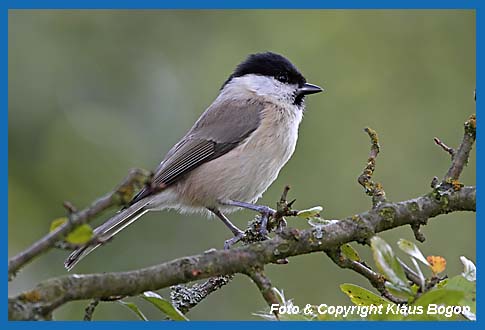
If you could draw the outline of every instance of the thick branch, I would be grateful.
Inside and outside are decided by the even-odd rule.
[[[18,271],[24,266],[38,256],[44,253],[53,247],[67,235],[80,225],[87,223],[97,215],[110,207],[127,203],[131,198],[136,187],[144,185],[147,182],[150,175],[147,171],[139,169],[133,169],[118,187],[113,191],[100,198],[94,202],[87,208],[81,211],[77,212],[73,206],[67,202],[63,203],[69,211],[69,219],[67,222],[48,234],[25,250],[13,257],[9,260],[8,269],[9,279],[13,278]]]
[[[133,296],[149,290],[156,290],[174,285],[211,277],[238,273],[249,274],[256,268],[262,269],[265,264],[274,263],[284,258],[320,251],[325,251],[352,241],[364,241],[377,233],[405,225],[410,225],[443,214],[456,211],[476,211],[476,187],[464,187],[439,198],[434,192],[414,199],[396,203],[384,203],[369,211],[349,217],[318,229],[299,230],[294,228],[284,228],[275,238],[228,250],[213,250],[203,254],[178,259],[143,269],[126,272],[79,275],[71,275],[50,279],[40,283],[36,288],[9,299],[9,320],[19,320],[49,318],[52,311],[69,301],[116,296],[116,295]]]

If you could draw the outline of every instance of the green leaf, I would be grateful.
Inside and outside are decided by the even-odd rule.
[[[470,312],[466,313],[461,313],[464,317],[470,320],[476,320],[476,282],[467,280],[464,276],[459,275],[447,280],[445,288],[453,290],[457,290],[463,292],[464,296],[458,305],[466,306],[470,306]]]
[[[148,320],[138,307],[138,306],[133,303],[129,302],[121,301],[123,300],[119,300],[116,302],[127,308],[136,314],[141,320],[148,321]]]
[[[51,222],[49,232],[55,231],[54,230],[68,221],[68,218],[66,217],[63,217],[55,219]]]
[[[357,261],[359,262],[361,260],[359,255],[357,251],[349,244],[343,244],[340,248],[342,254],[347,258],[353,261]]]
[[[339,286],[345,294],[347,294],[353,303],[358,306],[384,306],[380,308],[383,312],[382,314],[376,313],[367,315],[366,319],[371,320],[399,320],[403,318],[402,314],[389,314],[385,313],[389,305],[395,306],[395,304],[379,296],[368,290],[356,285],[346,283]],[[345,318],[345,320],[350,320],[354,319],[357,320],[362,318],[358,315],[352,314]],[[317,317],[320,319],[320,316]]]
[[[297,216],[305,219],[317,216],[323,209],[324,208],[320,206],[316,206],[309,209],[299,211],[297,214]]]
[[[452,278],[448,279],[445,286],[442,287],[449,290],[456,290],[464,293],[464,298],[460,301],[460,305],[465,305],[470,307],[472,313],[476,313],[476,282],[467,280],[466,278],[461,275],[459,275]]]
[[[420,288],[418,285],[414,284],[412,284],[411,287],[411,289],[413,293],[413,295],[416,295],[418,291]]]
[[[76,228],[66,236],[65,241],[72,244],[82,244],[86,243],[92,239],[93,235],[93,231],[91,227],[87,224],[83,224]],[[62,217],[52,221],[50,227],[50,232],[55,230],[62,225],[68,221],[68,217]]]
[[[458,275],[448,279],[445,286],[442,288],[445,288],[455,290],[459,290],[465,292],[465,293],[472,292],[476,289],[476,283],[468,280],[462,276]]]
[[[464,266],[464,271],[462,274],[463,277],[470,281],[476,281],[476,267],[474,263],[465,257],[461,255],[460,259]]]
[[[75,229],[70,233],[66,236],[65,240],[70,243],[75,244],[83,244],[88,242],[92,239],[93,235],[93,229],[87,224],[83,224]]]
[[[170,319],[178,321],[188,321],[188,318],[179,310],[175,307],[168,301],[160,296],[160,295],[156,293],[151,291],[147,291],[142,294],[141,297],[152,304],[169,317]]]
[[[397,243],[400,249],[407,254],[416,259],[420,261],[427,266],[430,267],[430,265],[417,246],[413,243],[409,241],[404,239],[400,239]]]
[[[451,305],[458,305],[464,297],[464,292],[455,290],[444,288],[437,289],[431,290],[425,293],[416,300],[412,305],[419,306],[424,306],[426,307],[431,304],[438,304],[438,305],[442,304],[450,306]]]
[[[454,306],[460,305],[464,297],[464,292],[456,290],[452,290],[445,288],[431,290],[425,293],[417,299],[412,305],[415,306],[424,306],[425,314],[431,304],[437,305]],[[421,319],[432,319],[433,316],[437,320],[454,320],[459,319],[459,315],[452,315],[451,317],[447,317],[443,314],[429,314],[428,317],[421,315]]]
[[[381,297],[366,289],[356,285],[348,283],[340,284],[340,289],[346,294],[355,305],[361,306],[380,305],[384,305],[393,304],[393,303]]]
[[[436,288],[441,288],[448,284],[448,280],[450,279],[447,278],[442,280],[438,283],[437,282]]]
[[[402,267],[395,256],[393,251],[389,245],[382,239],[374,235],[371,240],[371,247],[373,252],[374,260],[379,270],[386,278],[390,283],[385,284],[390,284],[390,288],[404,294],[407,299],[413,296],[404,271]]]

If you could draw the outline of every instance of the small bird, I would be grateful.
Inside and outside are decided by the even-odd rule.
[[[65,267],[70,270],[84,257],[149,211],[175,209],[183,213],[198,213],[214,214],[230,229],[234,236],[225,242],[224,247],[229,248],[243,237],[244,233],[224,215],[244,207],[261,214],[261,235],[267,234],[267,220],[275,211],[268,207],[254,204],[277,177],[281,169],[292,156],[297,142],[298,130],[305,107],[304,99],[306,95],[322,92],[322,88],[308,83],[296,67],[284,56],[271,52],[250,54],[234,71],[223,84],[217,97],[180,141],[171,148],[156,169],[150,183],[138,192],[127,206],[94,230],[96,241],[75,249],[64,262]]]

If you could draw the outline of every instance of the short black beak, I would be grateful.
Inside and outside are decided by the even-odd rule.
[[[306,95],[318,93],[323,91],[324,90],[320,87],[319,86],[307,83],[305,83],[302,87],[298,89],[298,93],[301,95]]]

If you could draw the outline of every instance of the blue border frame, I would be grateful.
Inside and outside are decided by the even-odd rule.
[[[127,0],[73,0],[69,1],[53,0],[17,0],[5,0],[0,2],[1,28],[0,41],[3,46],[1,71],[2,75],[1,83],[2,103],[4,109],[0,118],[2,138],[0,144],[2,161],[0,166],[3,174],[1,178],[1,199],[5,217],[3,235],[5,239],[1,250],[4,257],[4,274],[7,275],[7,267],[8,253],[7,249],[8,233],[6,229],[8,216],[8,173],[8,9],[15,9],[199,9],[355,9],[475,9],[477,36],[476,47],[477,91],[483,78],[482,65],[478,59],[482,56],[483,29],[480,0],[394,0],[390,1],[378,0],[367,1],[351,0],[328,0],[324,2],[316,0],[297,1],[293,0],[248,0],[244,1],[238,0],[233,1],[229,4],[223,0],[208,0],[204,1],[186,0],[182,3],[166,1],[146,0],[131,1]],[[29,328],[33,327],[57,329],[63,329],[69,327],[78,329],[87,327],[96,328],[116,327],[117,329],[148,328],[158,328],[162,325],[157,322],[123,322],[119,321],[105,322],[53,322],[45,323],[21,322],[8,322],[6,298],[2,304],[3,316],[0,325],[6,328]],[[410,323],[396,322],[362,322],[357,325],[364,328],[381,329],[386,329],[391,326],[397,329],[409,327],[450,329],[455,329],[458,325],[454,322],[414,322]],[[243,328],[248,325],[243,321],[229,321],[209,322],[193,321],[188,323],[176,322],[166,323],[162,326],[178,329],[190,327],[200,329],[212,329]],[[303,326],[300,322],[261,322],[252,322],[251,326],[263,327],[267,329],[295,328]],[[310,328],[323,328],[334,327],[350,329],[356,326],[355,322],[306,322],[304,326]],[[482,306],[480,298],[477,302],[477,322],[460,322],[459,327],[470,328],[484,327]],[[477,232],[483,232],[485,226],[479,218],[482,213],[483,206],[478,197],[477,214]],[[484,248],[478,243],[477,248],[477,269],[481,266],[480,257]],[[478,166],[482,160],[480,144],[476,144]],[[477,170],[477,185],[481,187],[484,176]],[[6,279],[2,287],[3,296],[8,295],[8,285]],[[477,288],[479,297],[483,291],[483,282],[479,279]],[[478,100],[476,114],[480,113],[480,104]],[[481,130],[477,130],[477,135],[480,141]]]
[[[43,0],[42,2],[34,0],[5,0],[4,8],[17,9],[110,9],[114,8],[119,9],[154,9],[158,8],[163,9],[267,9],[271,8],[294,9],[394,9],[476,9],[479,5],[479,0],[395,0],[387,2],[384,0],[367,0],[364,4],[362,0],[328,0],[324,1],[312,0],[307,0],[303,2],[299,2],[294,0],[248,0],[244,1],[238,0],[232,0],[229,5],[227,0],[186,0],[178,2],[174,2],[163,0],[140,0],[136,1],[130,0],[102,0],[98,1],[92,0],[72,0],[68,1],[58,0]]]

